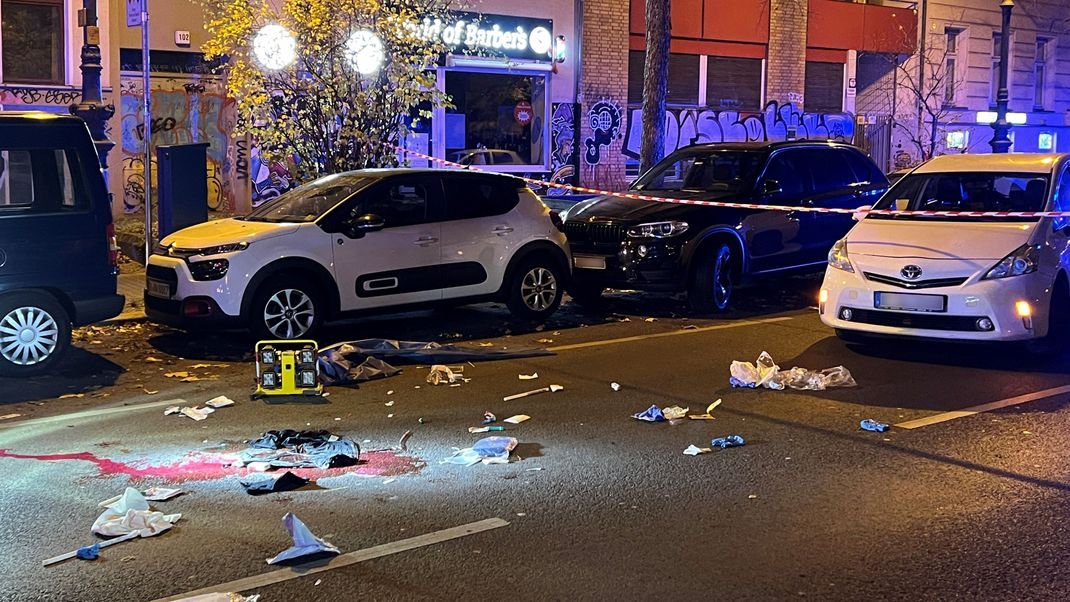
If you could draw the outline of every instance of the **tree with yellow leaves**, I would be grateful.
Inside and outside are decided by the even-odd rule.
[[[443,92],[436,88],[434,65],[445,50],[440,39],[422,35],[417,23],[446,16],[452,0],[200,0],[205,12],[205,27],[211,38],[203,47],[209,58],[224,57],[227,92],[235,99],[238,116],[238,134],[251,134],[267,161],[293,161],[296,178],[301,182],[323,174],[361,168],[394,165],[397,161],[393,147],[406,134],[410,118],[429,119],[433,108],[449,104]]]

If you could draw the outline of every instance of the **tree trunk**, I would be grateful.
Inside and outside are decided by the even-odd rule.
[[[671,33],[670,28],[670,0],[646,0],[646,52],[644,68],[642,114],[642,132],[640,156],[640,171],[644,172],[662,159],[665,153],[664,148],[666,113],[665,105],[668,79],[669,46]]]

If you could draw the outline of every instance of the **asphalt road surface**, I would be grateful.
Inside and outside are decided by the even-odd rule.
[[[819,282],[806,278],[752,290],[741,299],[743,309],[716,320],[689,318],[682,302],[668,297],[617,293],[601,314],[566,305],[542,330],[513,322],[501,305],[385,317],[331,328],[322,343],[368,337],[493,343],[495,348],[546,344],[554,356],[465,364],[463,386],[427,385],[427,366],[409,365],[397,376],[351,388],[334,388],[319,402],[275,403],[249,400],[251,343],[234,335],[191,335],[137,322],[83,330],[61,373],[28,381],[0,380],[0,415],[21,414],[0,420],[0,542],[0,600],[156,600],[255,577],[261,600],[659,599],[982,600],[1058,600],[1070,590],[1068,514],[1068,358],[1039,361],[1012,347],[916,345],[852,348],[837,340],[809,307]],[[358,467],[301,472],[316,482],[302,490],[252,497],[236,482],[244,470],[226,465],[247,440],[277,428],[322,428],[357,439],[367,454]],[[92,543],[97,504],[130,486],[180,486],[187,494],[154,506],[183,517],[170,532],[105,548],[97,561],[73,560],[44,569],[41,560]],[[847,366],[859,386],[818,392],[733,389],[727,384],[731,360],[753,361],[764,349],[784,368]],[[281,581],[265,585],[266,560],[291,544],[280,519],[289,510],[354,561],[344,566],[311,559],[323,572],[287,569]],[[450,466],[441,460],[484,436],[467,433],[488,409],[500,418],[527,413],[532,419],[507,431],[520,442],[509,465]],[[688,407],[696,414],[721,397],[712,421],[648,424],[630,417],[651,405]],[[223,393],[238,402],[201,422],[162,413],[174,398],[194,405]],[[689,457],[682,450],[731,433],[744,436],[747,445]],[[414,538],[409,549],[359,562],[363,550]],[[434,544],[434,534],[474,523],[495,527]],[[565,390],[505,403],[502,396],[557,383]],[[862,431],[858,422],[866,417],[898,425],[886,434]],[[958,410],[1007,403],[1006,407],[978,413]],[[397,449],[400,436],[413,430],[407,452]],[[185,382],[173,372],[187,372],[199,380]]]

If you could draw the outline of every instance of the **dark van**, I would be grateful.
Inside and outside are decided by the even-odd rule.
[[[71,328],[112,318],[121,312],[125,299],[117,293],[117,252],[108,191],[86,123],[76,117],[34,112],[0,112],[0,376],[22,376],[50,370],[70,344]]]

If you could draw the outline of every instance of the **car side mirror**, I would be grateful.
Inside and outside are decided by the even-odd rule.
[[[782,186],[778,180],[770,179],[765,179],[762,184],[762,193],[768,195],[779,194],[783,192]]]
[[[347,236],[354,239],[363,237],[365,234],[381,230],[386,227],[385,219],[377,215],[368,213],[349,220],[345,227],[345,232]]]
[[[868,215],[868,211],[872,209],[872,205],[864,205],[857,208],[855,213],[852,214],[852,219],[855,221],[861,221]]]

